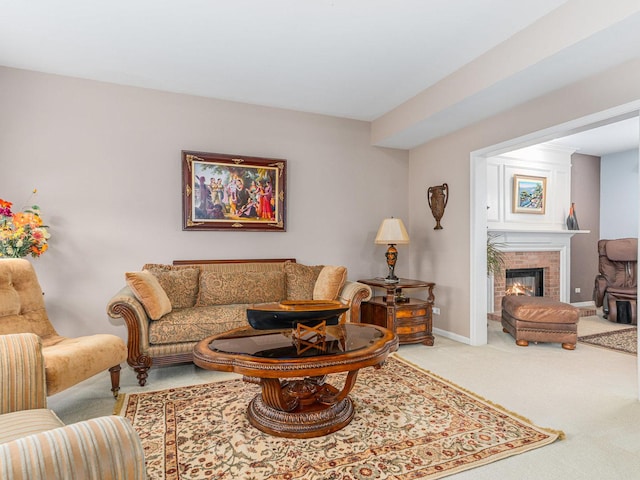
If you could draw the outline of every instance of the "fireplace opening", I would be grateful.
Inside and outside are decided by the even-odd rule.
[[[505,295],[543,296],[544,292],[544,268],[524,268],[522,269],[506,269]]]

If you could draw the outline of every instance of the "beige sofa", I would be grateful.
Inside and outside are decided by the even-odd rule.
[[[111,317],[124,319],[128,332],[128,363],[136,371],[139,385],[145,385],[150,367],[178,363],[191,362],[194,345],[205,337],[247,325],[246,310],[250,305],[287,300],[338,300],[351,308],[341,318],[342,322],[360,322],[360,303],[371,298],[371,288],[363,284],[346,280],[347,268],[332,266],[308,266],[298,263],[293,259],[267,259],[263,260],[218,260],[174,261],[172,265],[146,264],[140,272],[126,272],[127,285],[114,295],[108,303],[107,311]]]

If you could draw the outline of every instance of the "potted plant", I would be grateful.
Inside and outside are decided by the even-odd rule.
[[[498,272],[503,268],[504,264],[504,252],[500,248],[504,246],[504,244],[495,242],[495,235],[488,234],[487,239],[487,271],[489,275],[494,274]]]

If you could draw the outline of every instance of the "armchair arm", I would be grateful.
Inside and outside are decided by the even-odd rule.
[[[127,339],[128,356],[127,361],[130,366],[134,367],[143,365],[150,366],[152,360],[147,356],[149,348],[149,325],[151,321],[142,305],[136,298],[129,286],[123,288],[112,297],[107,306],[107,312],[110,317],[115,318],[123,318],[125,322],[128,332]]]
[[[356,323],[360,323],[360,307],[362,302],[370,299],[372,295],[372,291],[371,287],[360,282],[346,281],[338,296],[338,300],[344,304],[349,305],[350,309],[345,314],[346,318],[346,322]]]
[[[32,435],[0,445],[0,478],[33,480],[70,479],[102,480],[111,479],[146,479],[144,452],[138,436],[126,418],[115,416],[105,416]]]
[[[46,408],[47,403],[46,396],[46,381],[41,339],[33,333],[0,335],[0,414],[32,409]]]
[[[607,287],[607,282],[606,278],[602,275],[596,275],[595,282],[593,294],[593,299],[597,308],[603,306],[603,301]]]

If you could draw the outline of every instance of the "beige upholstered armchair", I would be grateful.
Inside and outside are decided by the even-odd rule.
[[[96,480],[121,479],[146,479],[144,454],[139,438],[127,419],[116,416],[105,416],[65,426],[52,410],[47,410],[44,359],[41,339],[33,333],[0,335],[0,478],[8,480],[47,480],[70,479]]]
[[[119,389],[121,363],[127,359],[127,350],[124,341],[118,336],[107,334],[100,334],[71,338],[62,337],[56,331],[48,318],[41,288],[34,270],[30,262],[24,259],[0,259],[0,335],[20,333],[33,333],[39,336],[42,340],[46,375],[46,395],[52,395],[108,369],[111,374],[112,393],[117,397]]]

